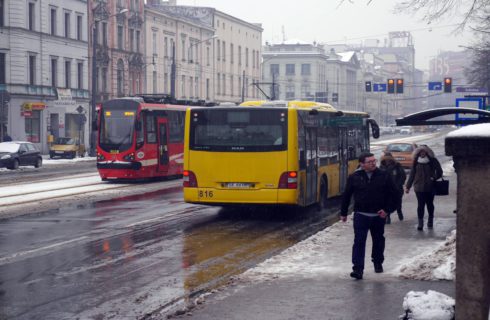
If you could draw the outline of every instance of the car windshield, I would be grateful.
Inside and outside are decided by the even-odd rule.
[[[413,150],[413,146],[410,144],[391,144],[387,146],[387,151],[392,152],[412,152]]]
[[[59,137],[55,140],[55,144],[60,145],[72,145],[76,144],[76,140],[73,138],[63,137]]]
[[[20,146],[19,144],[15,143],[0,143],[0,152],[6,152],[13,153],[18,151]]]

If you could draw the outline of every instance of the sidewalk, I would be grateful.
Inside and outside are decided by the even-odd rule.
[[[375,274],[370,260],[371,244],[369,236],[366,251],[366,266],[363,280],[357,281],[349,277],[351,269],[351,251],[353,240],[352,219],[345,223],[339,222],[244,273],[232,286],[204,298],[204,302],[182,317],[200,319],[322,319],[368,319],[373,320],[396,319],[404,313],[402,306],[404,296],[410,291],[420,291],[435,290],[455,298],[454,281],[431,281],[411,280],[400,277],[400,267],[411,264],[415,256],[429,253],[442,244],[451,231],[455,229],[456,217],[453,211],[456,207],[456,176],[453,171],[447,172],[445,167],[445,176],[450,182],[450,196],[435,198],[435,225],[433,230],[416,231],[416,198],[414,192],[404,196],[403,210],[405,215],[405,220],[400,222],[396,214],[392,215],[392,225],[386,225],[385,232],[386,241],[384,273]],[[430,274],[432,270],[420,270],[425,272]]]

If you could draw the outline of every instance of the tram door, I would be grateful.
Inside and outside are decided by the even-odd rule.
[[[340,160],[339,167],[339,180],[340,192],[343,193],[345,189],[347,181],[348,175],[348,129],[344,127],[339,127],[339,162]]]
[[[168,141],[167,124],[166,119],[160,119],[159,117],[158,122],[158,171],[168,171],[169,159]]]

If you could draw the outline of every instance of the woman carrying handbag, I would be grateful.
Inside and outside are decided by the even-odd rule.
[[[428,215],[427,227],[432,230],[433,226],[434,216],[434,198],[435,194],[434,189],[434,181],[442,177],[443,172],[440,163],[435,156],[433,151],[427,145],[422,145],[414,151],[413,156],[414,162],[407,182],[405,188],[405,192],[409,193],[411,187],[413,186],[417,199],[418,205],[417,209],[418,221],[417,230],[422,231],[424,224],[424,215],[425,207],[427,207]]]

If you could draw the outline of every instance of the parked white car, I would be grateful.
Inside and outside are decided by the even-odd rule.
[[[408,126],[404,126],[400,128],[400,134],[410,135],[414,132],[413,131],[412,127]]]

